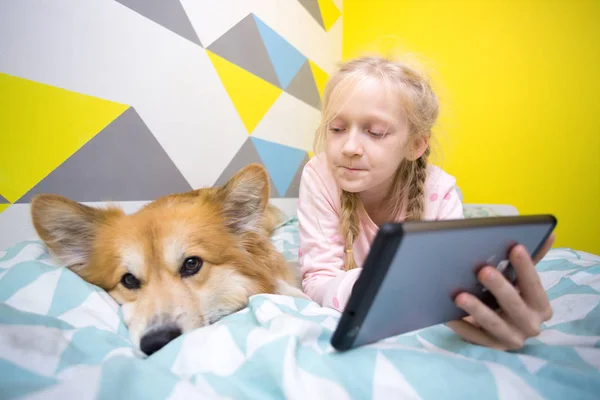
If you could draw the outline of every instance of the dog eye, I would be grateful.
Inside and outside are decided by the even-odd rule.
[[[121,284],[126,288],[131,290],[140,288],[140,282],[133,274],[129,273],[125,273],[122,277],[121,280]]]
[[[202,259],[198,257],[188,257],[183,263],[180,270],[180,276],[185,277],[191,276],[197,273],[200,269],[203,263]]]

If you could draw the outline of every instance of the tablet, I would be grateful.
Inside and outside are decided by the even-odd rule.
[[[454,220],[389,223],[382,225],[373,241],[372,246],[331,340],[332,347],[340,351],[375,342],[382,339],[462,318],[469,315],[454,304],[454,298],[462,291],[470,292],[492,308],[498,307],[494,297],[477,279],[476,274],[485,265],[496,266],[514,285],[516,281],[515,273],[507,259],[510,249],[516,244],[521,244],[534,257],[556,226],[556,218],[551,215],[534,215],[528,216],[494,217]]]

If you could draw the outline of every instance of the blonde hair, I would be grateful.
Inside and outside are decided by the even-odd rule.
[[[430,136],[439,113],[438,99],[424,74],[405,62],[378,56],[368,56],[354,59],[343,64],[338,72],[331,77],[324,91],[321,121],[316,133],[314,145],[316,154],[324,142],[329,124],[334,118],[335,107],[343,101],[351,87],[364,80],[374,78],[379,80],[394,91],[390,92],[397,95],[406,117],[409,135],[413,137],[421,135]],[[427,175],[428,159],[430,155],[429,143],[422,156],[413,161],[405,159],[399,164],[388,196],[392,199],[390,213],[397,216],[403,209],[407,220],[421,220],[424,212],[424,187]],[[353,244],[359,232],[358,209],[363,207],[357,194],[341,190],[341,228],[346,247],[345,270],[357,268],[352,252]]]

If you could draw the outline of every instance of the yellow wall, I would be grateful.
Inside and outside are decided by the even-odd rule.
[[[443,99],[442,135],[443,168],[456,177],[468,203],[502,203],[515,205],[521,214],[553,213],[558,217],[557,244],[600,254],[600,43],[600,1],[446,1],[344,0],[344,59],[375,49],[386,49],[395,40],[381,39],[392,34],[405,50],[416,53],[433,68],[432,75]]]

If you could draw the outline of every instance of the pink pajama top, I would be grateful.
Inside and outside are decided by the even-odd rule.
[[[363,263],[369,251],[370,246],[379,228],[364,211],[359,211],[359,235],[354,242],[352,252],[359,268],[344,272],[345,246],[340,223],[341,209],[340,190],[326,162],[326,155],[322,153],[312,158],[303,169],[299,191],[298,215],[300,246],[298,255],[301,270],[303,291],[318,304],[343,311],[355,282],[361,272]],[[425,188],[424,219],[429,220],[454,219],[463,218],[463,210],[461,201],[457,191],[455,178],[430,163]],[[403,220],[400,215],[397,220]]]

